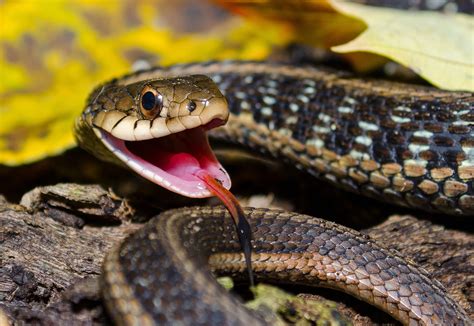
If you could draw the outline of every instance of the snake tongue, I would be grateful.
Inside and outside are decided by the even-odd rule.
[[[201,179],[196,176],[199,171],[204,171],[221,182],[225,188],[229,189],[231,184],[229,176],[216,158],[210,147],[204,126],[172,134],[161,138],[139,141],[124,141],[114,137],[108,133],[104,133],[103,138],[105,144],[114,148],[118,157],[131,168],[144,177],[174,192],[190,197],[199,198],[213,196]]]
[[[251,242],[252,234],[250,225],[240,204],[237,199],[233,194],[214,178],[205,171],[201,170],[194,174],[205,183],[208,188],[215,196],[219,198],[226,207],[234,222],[234,224],[237,230],[237,234],[243,251],[249,276],[249,280],[252,287],[254,286],[254,280],[251,262],[251,250],[252,246]]]

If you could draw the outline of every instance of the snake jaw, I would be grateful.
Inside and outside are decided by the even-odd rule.
[[[165,137],[141,141],[128,141],[120,139],[103,130],[95,128],[96,134],[107,148],[118,158],[130,168],[143,177],[169,190],[188,197],[197,198],[203,198],[213,196],[202,181],[194,175],[199,171],[204,170],[220,182],[226,189],[230,189],[231,183],[229,175],[218,161],[209,145],[206,130],[219,125],[223,125],[222,121],[213,120],[207,125],[179,132]]]
[[[203,75],[193,75],[173,78],[158,78],[124,85],[115,83],[102,88],[91,97],[91,101],[83,116],[76,125],[77,139],[82,146],[102,158],[116,163],[119,161],[145,178],[165,188],[182,195],[195,198],[209,197],[213,195],[196,175],[200,171],[206,173],[220,182],[224,188],[230,189],[231,183],[228,174],[217,160],[208,143],[206,131],[225,124],[229,116],[229,111],[226,99],[212,79]],[[95,141],[89,141],[93,129]]]

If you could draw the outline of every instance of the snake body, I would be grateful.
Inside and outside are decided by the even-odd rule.
[[[357,79],[346,74],[314,68],[251,62],[213,62],[152,69],[131,74],[101,86],[91,95],[86,109],[75,125],[79,144],[99,157],[125,165],[152,179],[137,162],[123,157],[126,146],[114,148],[103,139],[109,137],[104,131],[137,139],[148,139],[160,120],[165,129],[163,135],[172,134],[189,123],[183,116],[205,113],[201,127],[228,116],[222,110],[222,97],[218,91],[207,92],[201,85],[215,86],[201,75],[210,76],[227,98],[231,115],[226,126],[211,130],[212,136],[241,144],[252,150],[280,157],[311,174],[351,191],[406,206],[445,213],[472,215],[474,211],[473,177],[474,173],[474,95],[466,92],[446,92],[426,87]],[[256,324],[264,322],[239,305],[212,281],[210,275],[202,266],[207,258],[216,273],[241,273],[245,267],[229,220],[221,208],[191,208],[164,213],[118,247],[107,257],[104,267],[104,291],[108,308],[119,324],[227,324]],[[406,324],[471,324],[466,314],[446,293],[442,286],[428,277],[424,272],[356,232],[333,223],[294,213],[247,209],[254,233],[252,265],[258,279],[334,287],[375,305]],[[139,89],[152,86],[163,90],[167,114],[146,118],[138,108],[145,95]],[[197,106],[198,110],[189,109],[190,98]],[[216,111],[206,104],[217,100]],[[198,74],[198,77],[175,78]]]
[[[203,269],[202,265],[208,260],[213,273],[246,276],[246,266],[234,228],[227,211],[222,207],[195,207],[169,211],[158,216],[109,255],[104,265],[104,289],[108,307],[118,324],[135,325],[150,325],[154,323],[164,325],[263,325],[264,321],[257,315],[247,310],[214,281],[209,269]],[[330,222],[305,215],[281,211],[249,208],[244,211],[249,218],[254,236],[252,266],[257,280],[292,283],[335,288],[351,294],[382,309],[405,324],[414,325],[469,325],[469,319],[463,311],[446,293],[442,286],[423,271],[387,250],[382,248],[354,230]]]
[[[245,146],[259,152],[269,153],[276,157],[282,157],[296,166],[339,187],[368,196],[393,203],[425,210],[453,214],[474,215],[474,133],[474,94],[467,92],[449,92],[427,87],[380,81],[369,81],[358,79],[346,74],[309,67],[298,67],[268,63],[240,62],[211,62],[206,64],[177,65],[166,69],[160,68],[135,73],[120,79],[120,83],[126,84],[154,78],[199,74],[209,75],[227,98],[231,115],[228,124],[214,133],[214,137],[219,137]]]

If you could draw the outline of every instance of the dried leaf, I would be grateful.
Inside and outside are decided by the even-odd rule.
[[[338,53],[366,52],[375,53],[387,57],[408,67],[437,87],[449,90],[461,90],[474,91],[474,19],[468,15],[460,14],[444,14],[436,12],[416,12],[365,6],[346,2],[332,1],[334,7],[342,13],[361,19],[368,25],[367,29],[355,39],[345,44],[330,48]]]
[[[347,59],[360,71],[372,69],[387,61],[382,58],[388,58],[410,68],[435,86],[449,90],[463,90],[474,91],[474,17],[463,14],[448,14],[429,11],[409,11],[375,7],[338,0],[295,0],[291,1],[279,0],[262,0],[258,1],[240,0],[222,0],[217,1],[235,12],[251,17],[264,18],[281,24],[293,31],[293,40],[327,48],[346,55]],[[375,55],[381,56],[378,60]]]

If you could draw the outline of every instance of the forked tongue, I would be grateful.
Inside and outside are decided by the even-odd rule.
[[[235,196],[206,171],[202,169],[194,173],[195,176],[204,182],[210,192],[220,199],[227,209],[233,219],[238,235],[239,241],[243,250],[250,282],[251,286],[254,287],[254,280],[251,265],[251,229],[243,211],[243,210]]]

